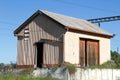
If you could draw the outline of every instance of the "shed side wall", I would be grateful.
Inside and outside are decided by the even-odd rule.
[[[79,65],[79,56],[80,58],[79,54],[80,50],[79,51],[80,44],[79,46],[80,43],[79,42],[80,38],[84,38],[96,40],[99,40],[99,57],[100,61],[99,59],[100,62],[99,63],[101,64],[109,60],[110,60],[111,56],[110,58],[110,39],[99,37],[88,35],[78,33],[70,32],[69,31],[65,33],[65,37],[64,41],[65,45],[64,43],[65,47],[65,62],[70,62],[70,63]]]

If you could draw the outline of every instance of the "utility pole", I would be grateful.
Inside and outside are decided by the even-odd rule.
[[[117,53],[119,53],[119,47],[117,47]]]

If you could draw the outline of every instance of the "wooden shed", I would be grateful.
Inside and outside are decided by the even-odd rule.
[[[17,36],[17,66],[18,68],[43,67],[57,66],[64,63],[64,62],[68,62],[79,66],[85,66],[102,64],[103,63],[110,59],[110,38],[114,36],[91,23],[85,20],[81,20],[79,19],[50,12],[42,10],[39,10],[36,12],[29,18],[19,27],[14,31],[14,35]]]

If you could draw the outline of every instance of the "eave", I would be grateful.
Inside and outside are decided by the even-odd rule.
[[[90,35],[95,36],[107,38],[109,39],[114,37],[116,35],[110,35],[104,34],[93,32],[82,30],[74,28],[68,27],[67,25],[66,30],[69,31],[79,33]]]

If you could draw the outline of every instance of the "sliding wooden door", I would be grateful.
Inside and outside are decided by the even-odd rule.
[[[99,63],[99,41],[86,39],[80,39],[80,65],[83,66],[89,66],[98,65]]]
[[[87,46],[86,44],[87,48],[87,65],[93,66],[94,65],[98,65],[99,63],[99,48],[98,44],[99,46],[98,41],[88,40],[87,41]]]

